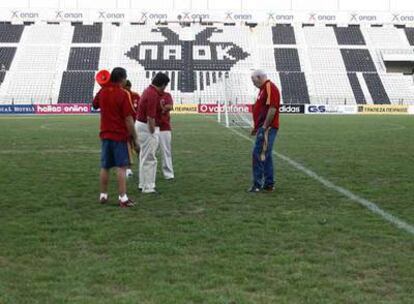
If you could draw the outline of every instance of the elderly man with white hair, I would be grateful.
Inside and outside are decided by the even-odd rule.
[[[279,117],[280,93],[275,84],[268,80],[265,72],[261,70],[255,70],[252,74],[251,78],[253,83],[259,90],[258,96],[253,108],[253,115],[254,127],[251,133],[256,139],[252,155],[253,161],[253,184],[248,191],[255,193],[262,191],[269,192],[273,192],[275,184],[274,175],[272,153],[272,149],[279,127]]]

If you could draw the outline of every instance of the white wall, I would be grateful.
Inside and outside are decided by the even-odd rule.
[[[13,1],[0,0],[0,8],[103,8],[133,8],[149,10],[156,9],[197,10],[215,9],[220,10],[231,10],[235,11],[246,10],[262,10],[266,11],[273,10],[312,10],[317,11],[330,10],[359,11],[397,11],[401,12],[408,11],[414,11],[414,0],[170,0],[154,1],[132,0],[11,0]]]

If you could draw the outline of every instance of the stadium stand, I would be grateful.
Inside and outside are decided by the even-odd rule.
[[[349,27],[334,27],[334,32],[336,36],[339,45],[365,45],[365,40],[359,27],[353,26]]]
[[[0,70],[9,70],[14,57],[16,52],[16,48],[14,47],[0,47]]]
[[[384,104],[413,104],[414,86],[412,77],[399,73],[389,73],[382,58],[388,54],[413,54],[414,28],[389,26],[329,25],[276,24],[272,26],[258,25],[254,27],[221,25],[203,26],[199,24],[183,27],[177,24],[159,26],[147,24],[125,24],[97,23],[90,25],[75,23],[48,24],[42,23],[19,25],[0,23],[0,103],[79,103],[90,102],[100,87],[94,82],[95,71],[121,66],[126,68],[135,91],[141,92],[148,84],[155,73],[160,71],[168,74],[171,79],[170,87],[173,97],[180,103],[216,103],[224,99],[247,104],[254,100],[256,92],[250,81],[250,73],[253,68],[262,68],[281,89],[283,103]]]
[[[413,46],[414,46],[414,28],[405,28],[405,33],[409,42],[410,45]]]
[[[58,103],[90,103],[93,99],[94,79],[95,71],[66,71],[63,73],[62,84],[60,88],[59,98]]]
[[[74,32],[73,36],[72,43],[100,43],[102,39],[102,26],[101,22],[96,24],[90,25],[76,24],[74,28]]]
[[[18,43],[20,40],[23,32],[24,26],[25,25],[14,25],[6,23],[0,23],[0,43]]]
[[[294,30],[292,26],[290,25],[278,25],[273,27],[272,28],[272,34],[273,44],[286,45],[292,45],[296,44],[296,40]]]

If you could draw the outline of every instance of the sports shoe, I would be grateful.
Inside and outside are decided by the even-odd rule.
[[[155,189],[146,189],[142,190],[143,195],[144,194],[147,194],[160,195],[160,192],[158,191],[154,188]]]
[[[133,171],[131,169],[127,169],[126,172],[126,177],[132,177],[133,175]]]
[[[260,188],[253,186],[246,191],[249,193],[258,193],[260,192]]]
[[[119,207],[121,208],[125,208],[134,207],[135,205],[135,204],[131,199],[127,199],[129,200],[125,202],[119,201]]]
[[[272,185],[268,186],[264,186],[262,190],[265,192],[272,193],[270,192],[274,192],[275,188],[273,185]]]
[[[105,204],[108,203],[108,197],[100,197],[99,201],[101,204]]]

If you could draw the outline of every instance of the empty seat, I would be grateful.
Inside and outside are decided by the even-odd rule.
[[[75,27],[72,42],[75,43],[100,43],[102,39],[102,24],[100,23],[95,23],[97,24],[90,25],[76,24]]]
[[[296,44],[295,32],[293,27],[289,25],[279,25],[272,27],[272,34],[273,44],[288,45],[292,45]]]
[[[4,71],[0,71],[0,87],[1,85],[4,80],[6,72]]]
[[[304,73],[294,73],[283,72],[279,73],[282,90],[283,102],[293,104],[306,104],[310,103],[307,84],[306,79]]]
[[[371,96],[374,103],[375,104],[390,104],[390,101],[382,83],[381,79],[377,73],[364,73],[363,76]]]
[[[274,50],[275,59],[277,71],[289,72],[292,71],[299,72],[301,71],[301,67],[299,59],[298,50],[293,48],[278,48]]]
[[[309,48],[307,53],[310,61],[312,72],[327,72],[346,73],[345,65],[340,50],[337,48],[323,48],[319,47],[317,48]]]
[[[12,62],[16,52],[16,48],[14,47],[0,47],[0,70],[9,70],[11,66]]]
[[[0,43],[18,43],[20,40],[24,29],[24,25],[4,24],[0,24]]]
[[[95,72],[81,72],[67,71],[63,73],[62,81],[61,83],[58,101],[60,103],[91,103],[93,99],[94,86],[95,82],[94,78]]]
[[[369,41],[369,46],[373,48],[404,48],[409,47],[407,40],[404,36],[404,34],[401,30],[394,27],[389,27],[383,26],[385,27],[365,27],[361,29],[365,36],[367,41]]]
[[[371,56],[367,49],[341,49],[341,53],[347,70],[349,72],[377,72]]]
[[[356,27],[353,26],[349,27],[334,27],[334,32],[337,39],[339,45],[365,45],[365,40],[361,31],[359,27]]]
[[[413,46],[414,46],[414,28],[410,27],[406,27],[404,30],[410,45]]]
[[[305,27],[302,29],[305,36],[305,40],[307,45],[310,46],[314,46],[333,47],[338,45],[336,37],[332,28],[333,27],[328,27],[323,26],[319,27]]]
[[[348,103],[355,103],[353,92],[348,79],[346,73],[313,73],[309,75],[312,80],[314,88],[313,94],[316,99],[314,102],[319,103],[321,102],[326,103],[341,104]]]
[[[13,68],[17,71],[34,71],[55,72],[57,67],[59,56],[60,50],[60,46],[36,45],[37,46],[28,45],[24,46],[18,47],[13,61]]]
[[[7,74],[7,79],[8,87],[3,89],[7,95],[16,103],[24,104],[25,103],[49,103],[54,101],[53,91],[54,81],[56,78],[55,72],[43,72],[39,71],[33,72],[24,72],[26,71],[13,72],[9,71]]]
[[[365,97],[362,89],[357,76],[356,73],[348,73],[348,76],[349,82],[353,91],[354,96],[357,104],[366,104],[366,99]]]
[[[100,48],[96,47],[91,48],[79,47],[74,47],[70,49],[69,61],[68,62],[67,70],[80,71],[93,71],[98,70],[100,53]]]

